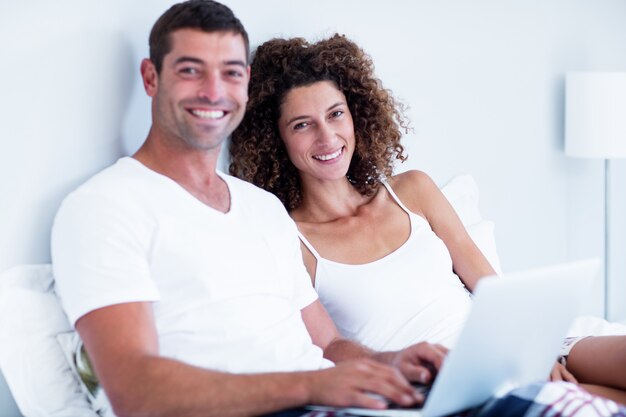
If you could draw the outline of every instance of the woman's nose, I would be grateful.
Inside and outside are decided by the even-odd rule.
[[[317,139],[319,143],[326,145],[331,145],[334,141],[336,135],[334,131],[331,126],[326,123],[320,123],[318,130],[318,135]]]

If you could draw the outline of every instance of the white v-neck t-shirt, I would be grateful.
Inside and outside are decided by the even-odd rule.
[[[302,262],[296,227],[277,198],[263,190],[220,172],[230,191],[230,211],[222,213],[202,203],[173,180],[151,170],[133,158],[125,157],[92,178],[65,199],[55,219],[52,237],[52,257],[57,291],[71,322],[98,308],[129,302],[152,302],[161,354],[193,365],[230,372],[269,372],[319,369],[333,365],[323,357],[323,351],[313,344],[301,316],[301,309],[318,299]]]

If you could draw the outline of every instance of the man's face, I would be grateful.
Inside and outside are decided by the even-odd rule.
[[[226,138],[238,125],[242,120],[248,98],[247,91],[249,74],[244,43],[242,36],[231,32],[213,32],[209,33],[193,29],[180,29],[170,34],[172,49],[164,58],[161,73],[156,77],[152,87],[146,78],[146,73],[144,69],[144,82],[148,93],[153,99],[153,124],[164,139],[174,145],[181,145],[187,149],[202,150],[218,149]]]

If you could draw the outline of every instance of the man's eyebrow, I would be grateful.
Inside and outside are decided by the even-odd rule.
[[[224,64],[227,65],[234,65],[244,67],[244,68],[247,67],[247,63],[245,61],[241,60],[227,60],[229,61],[224,61]]]
[[[175,60],[174,64],[176,65],[182,63],[189,62],[187,63],[203,64],[206,62],[201,59],[195,57],[187,56],[181,56]],[[244,60],[229,60],[222,63],[225,65],[233,65],[240,66],[244,68],[248,66]]]
[[[177,64],[187,62],[199,64],[203,64],[205,62],[204,61],[198,58],[186,56],[181,56],[175,60],[174,64]]]

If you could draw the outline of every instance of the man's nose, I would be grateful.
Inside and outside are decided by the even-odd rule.
[[[210,102],[215,103],[219,101],[223,98],[224,90],[224,82],[219,75],[213,74],[209,74],[203,81],[198,92],[198,96],[202,98],[208,99]]]

